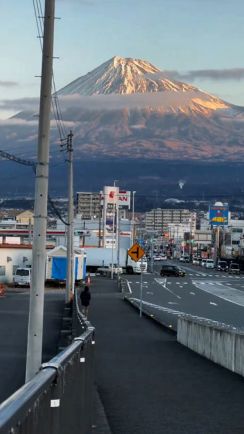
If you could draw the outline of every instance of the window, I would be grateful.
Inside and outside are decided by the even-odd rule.
[[[243,229],[239,228],[233,228],[232,231],[232,233],[242,233],[243,231]]]
[[[6,272],[6,267],[4,266],[0,266],[0,276],[5,276]]]

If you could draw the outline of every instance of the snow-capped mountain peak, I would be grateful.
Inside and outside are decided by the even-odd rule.
[[[84,76],[80,77],[59,91],[59,95],[78,94],[85,96],[113,94],[129,95],[127,94],[162,92],[167,90],[176,91],[186,91],[196,89],[192,86],[171,80],[167,77],[162,77],[162,73],[159,79],[157,75],[161,71],[150,63],[144,60],[116,56],[107,61]]]

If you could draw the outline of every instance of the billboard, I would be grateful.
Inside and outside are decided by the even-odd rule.
[[[229,211],[228,206],[222,205],[224,206],[218,205],[211,205],[209,209],[209,217],[210,225],[213,226],[224,226],[228,225],[228,213]]]

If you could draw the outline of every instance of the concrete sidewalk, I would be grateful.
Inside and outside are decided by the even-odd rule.
[[[122,299],[115,282],[105,278],[93,278],[91,290],[92,298],[89,319],[96,328],[96,346],[95,377],[97,390],[103,405],[112,434],[244,434],[244,415],[243,408],[244,382],[243,378],[228,371],[203,358],[177,343],[175,334],[158,325],[145,317],[140,318],[137,310]],[[98,413],[95,432],[102,434],[108,432],[103,419]]]

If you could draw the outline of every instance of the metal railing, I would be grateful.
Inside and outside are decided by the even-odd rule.
[[[94,329],[90,324],[81,314],[78,295],[76,292],[73,304],[73,325],[72,329],[74,340],[69,346],[47,363],[43,364],[39,373],[0,405],[0,434],[89,434],[91,430],[92,406],[93,369],[94,349]]]

